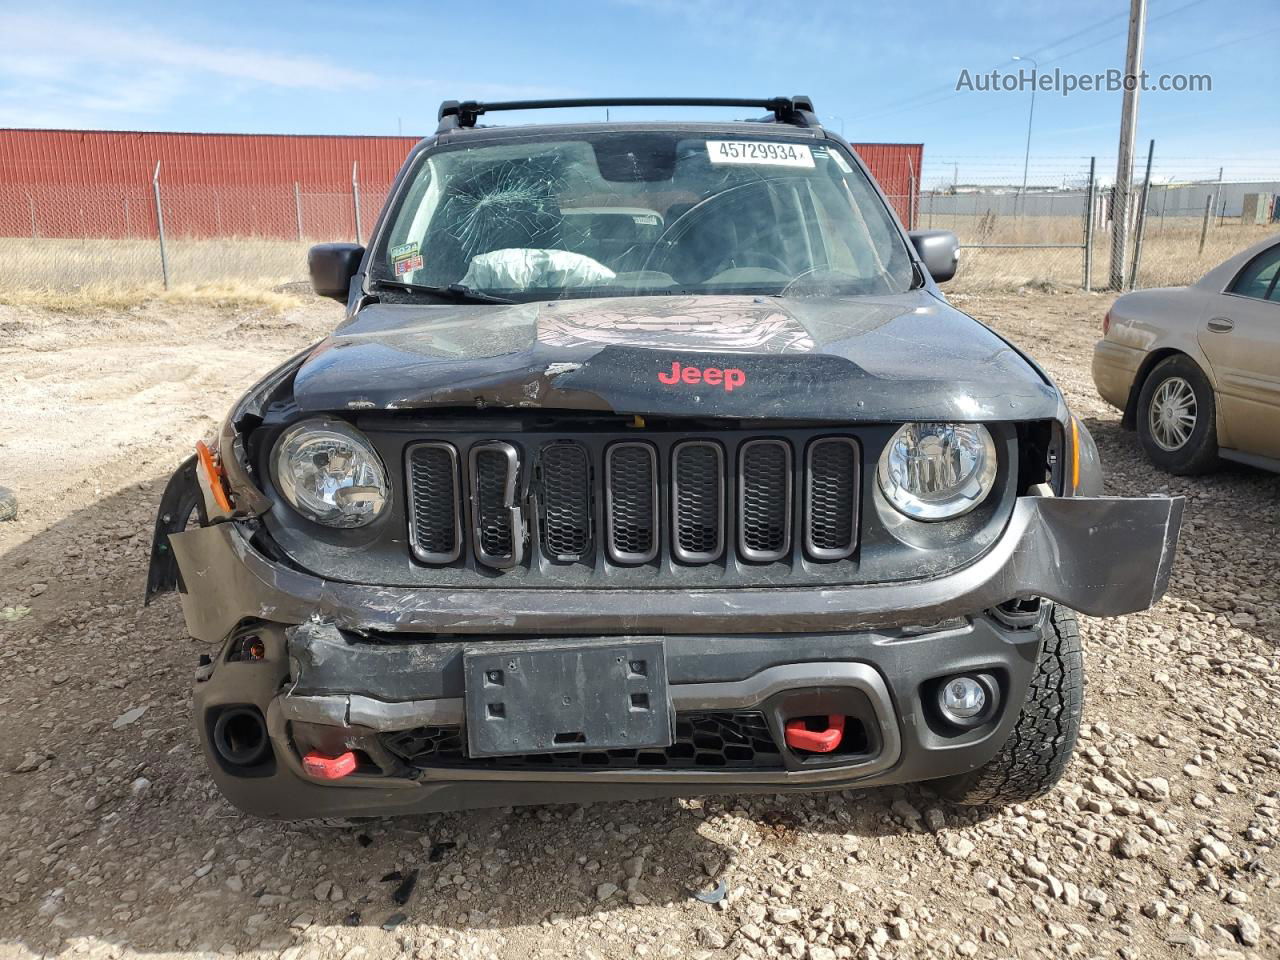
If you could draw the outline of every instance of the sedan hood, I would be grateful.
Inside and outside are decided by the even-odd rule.
[[[740,296],[674,296],[585,299],[515,304],[370,304],[315,348],[294,377],[294,400],[303,412],[454,407],[601,411],[654,416],[810,419],[852,421],[909,419],[1012,420],[1052,418],[1058,414],[1058,392],[1033,365],[993,332],[925,291],[875,298],[788,298]]]

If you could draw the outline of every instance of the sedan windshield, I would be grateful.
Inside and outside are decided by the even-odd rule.
[[[421,289],[518,301],[561,298],[666,294],[861,295],[897,293],[910,288],[914,274],[906,247],[886,208],[859,167],[833,142],[777,136],[696,136],[674,131],[605,131],[552,138],[519,138],[440,148],[424,155],[402,190],[375,252],[371,278],[412,293]]]

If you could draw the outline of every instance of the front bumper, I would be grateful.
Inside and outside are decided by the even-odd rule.
[[[457,590],[389,588],[325,581],[274,562],[253,548],[239,524],[230,521],[171,535],[183,582],[182,605],[193,636],[224,645],[224,655],[202,670],[195,691],[195,714],[215,781],[236,806],[264,816],[287,817],[413,813],[488,806],[731,792],[825,789],[922,780],[967,772],[991,760],[1013,727],[1038,655],[1048,605],[1028,620],[986,613],[1014,598],[1041,597],[1098,616],[1145,610],[1167,587],[1181,520],[1182,499],[1019,498],[1003,537],[988,553],[963,569],[908,582],[830,587],[679,591],[512,589]],[[446,769],[402,767],[381,748],[384,733],[463,724],[462,651],[512,637],[661,637],[675,715],[753,709],[766,717],[779,743],[782,717],[798,715],[792,696],[804,697],[802,715],[834,712],[858,718],[869,737],[866,753],[832,762],[789,756],[769,770],[639,769],[506,769],[484,764]],[[927,708],[931,682],[961,672],[985,672],[998,678],[1001,706],[981,727],[961,732],[941,730]],[[213,746],[213,725],[220,712],[243,706],[259,711],[270,738],[269,760],[250,769],[231,769]],[[336,752],[357,748],[380,765],[331,784],[310,778],[300,764],[300,736]],[[227,637],[248,621],[265,643],[263,660],[235,663],[225,657]]]
[[[1022,622],[1005,622],[987,615],[959,620],[928,631],[873,631],[832,635],[682,636],[664,638],[670,698],[676,717],[751,709],[766,718],[776,743],[782,744],[781,722],[793,713],[838,712],[858,721],[866,733],[866,748],[853,757],[805,757],[788,750],[769,769],[660,769],[504,768],[501,763],[413,769],[387,754],[380,738],[391,732],[463,724],[462,650],[486,645],[413,639],[406,643],[365,642],[326,623],[256,630],[265,647],[265,659],[250,664],[219,659],[202,673],[195,689],[195,713],[212,776],[224,794],[239,808],[261,816],[284,818],[410,814],[496,806],[706,794],[825,790],[916,781],[968,772],[991,758],[1010,733],[1035,665],[1049,606]],[[940,677],[960,672],[982,672],[999,678],[1001,707],[981,727],[967,731],[943,730],[924,695]],[[214,747],[211,732],[219,712],[248,706],[264,716],[270,742],[269,761],[247,770],[230,768]],[[352,748],[375,762],[339,782],[318,781],[304,770],[299,756],[311,745],[333,754]]]
[[[842,632],[936,622],[985,610],[1017,597],[1043,597],[1093,616],[1115,616],[1144,610],[1157,601],[1167,587],[1184,507],[1182,498],[1019,497],[1003,537],[985,554],[965,568],[910,581],[842,586],[673,590],[460,589],[383,587],[325,580],[274,562],[253,548],[237,522],[225,522],[169,536],[183,578],[182,606],[191,636],[208,643],[220,642],[245,618],[293,625],[318,618],[356,632],[498,634],[545,636],[724,634]]]

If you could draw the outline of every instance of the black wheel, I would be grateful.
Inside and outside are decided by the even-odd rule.
[[[1143,449],[1153,464],[1166,471],[1178,475],[1200,474],[1214,469],[1218,463],[1216,428],[1216,405],[1212,386],[1196,363],[1185,355],[1175,355],[1162,361],[1150,372],[1140,391],[1136,413],[1136,426]]]
[[[1003,805],[1029,801],[1049,791],[1060,779],[1072,755],[1077,738],[1083,704],[1084,673],[1077,619],[1073,610],[1056,605],[1051,609],[1038,662],[1016,724],[998,755],[977,770],[938,782],[941,793],[956,803],[971,805]]]

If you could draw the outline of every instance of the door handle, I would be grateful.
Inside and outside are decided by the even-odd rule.
[[[1207,328],[1212,331],[1217,332],[1230,332],[1234,326],[1234,321],[1228,317],[1213,317],[1207,323]]]

